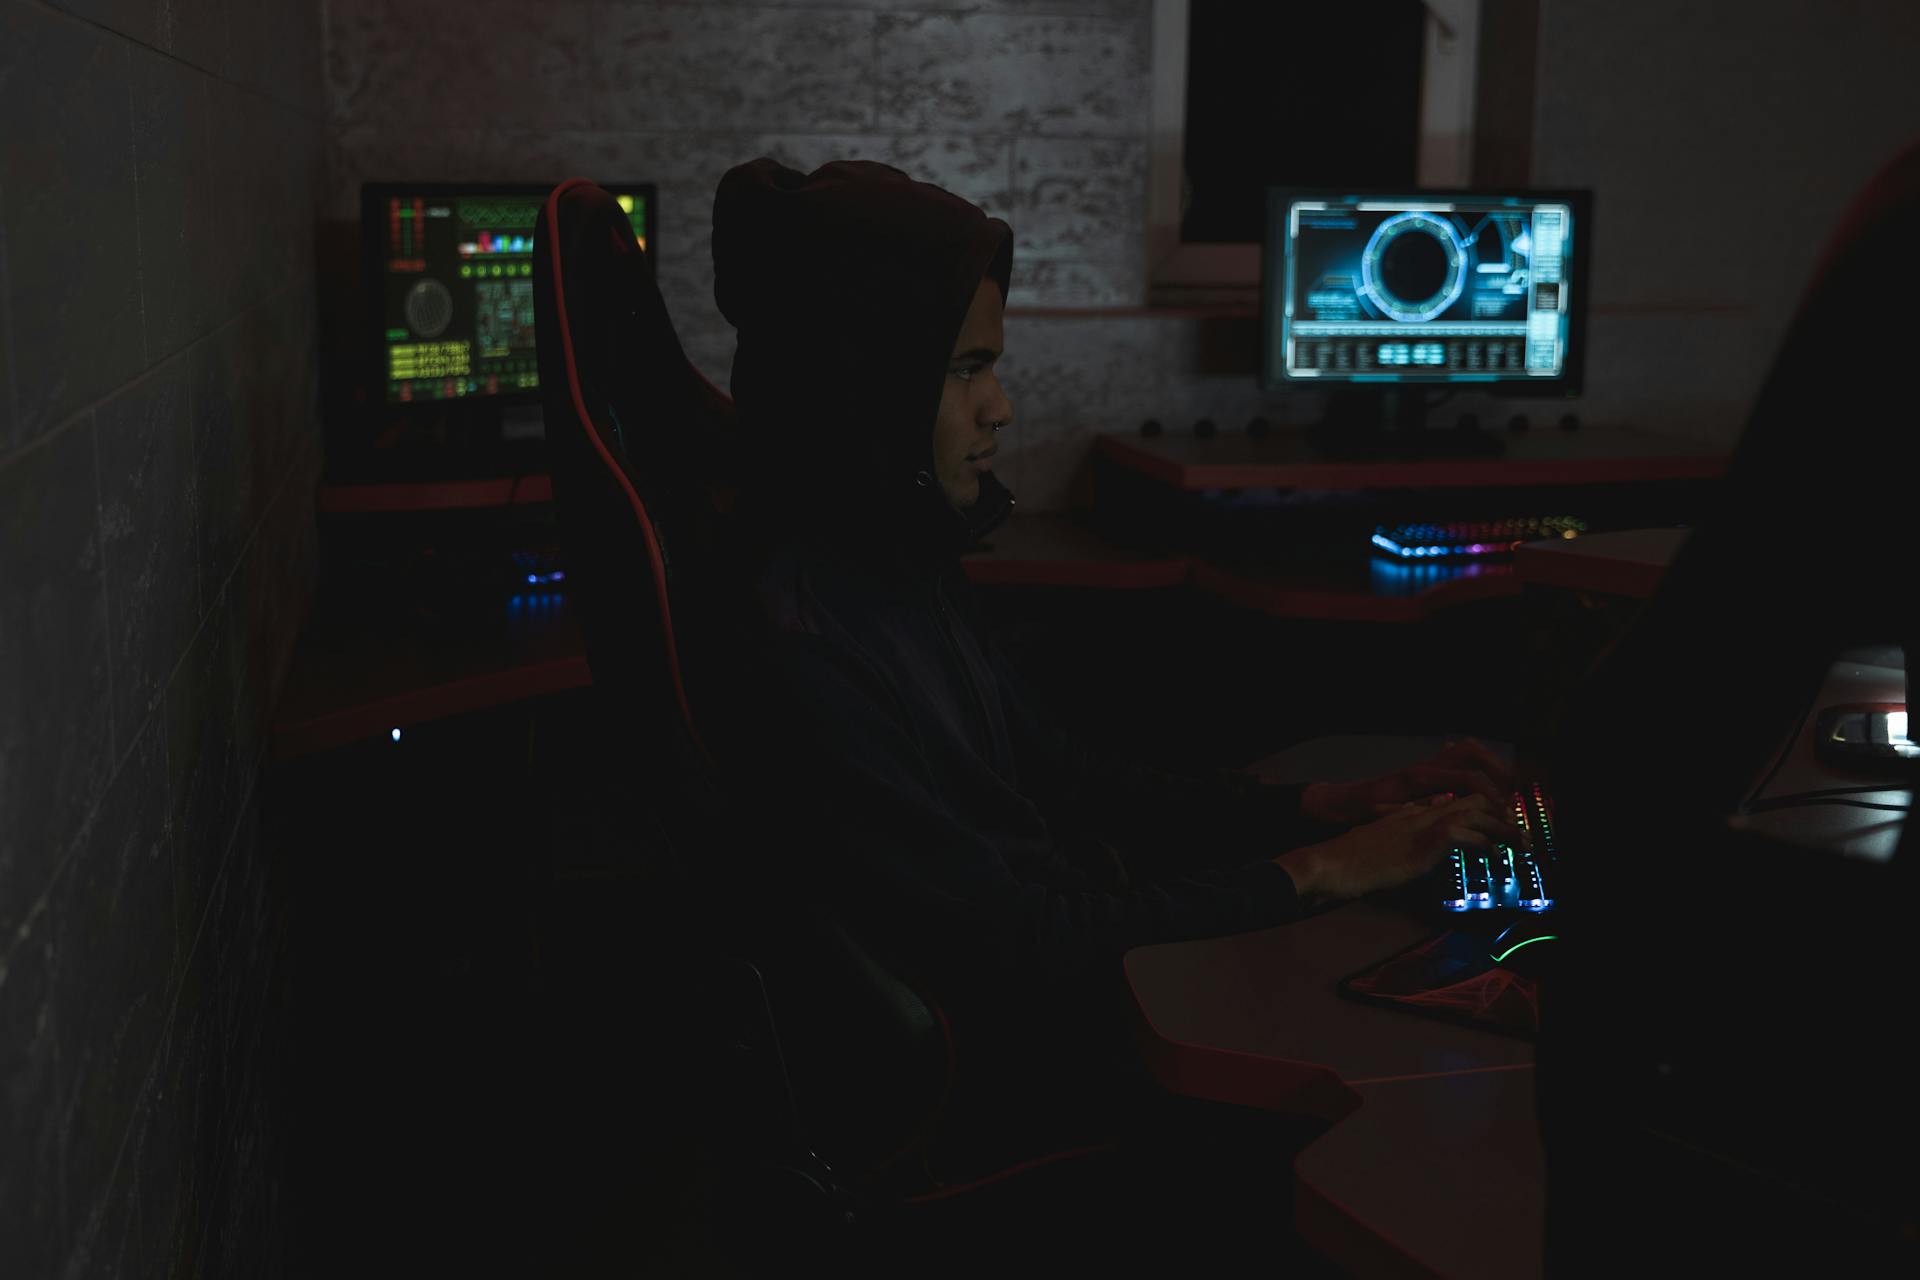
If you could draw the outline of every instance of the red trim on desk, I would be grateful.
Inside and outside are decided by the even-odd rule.
[[[977,585],[1047,586],[1110,589],[1149,589],[1177,587],[1187,581],[1193,562],[1183,557],[1137,562],[1103,562],[1048,559],[999,559],[980,557],[963,557],[960,563],[969,581]]]
[[[943,1187],[934,1191],[906,1197],[904,1203],[915,1204],[934,1202],[959,1196],[1032,1170],[1074,1159],[1119,1152],[1119,1148],[1112,1143],[1093,1146],[1074,1148],[1051,1153],[1011,1166],[966,1183]]]
[[[406,727],[456,714],[588,685],[592,682],[584,653],[506,669],[414,689],[297,722],[273,724],[271,728],[272,750],[275,759],[285,759],[385,735],[394,727]]]
[[[1173,1040],[1158,1029],[1135,991],[1132,1004],[1138,1016],[1135,1026],[1137,1042],[1150,1075],[1165,1089],[1184,1096],[1319,1118],[1333,1124],[1361,1106],[1361,1096],[1328,1067],[1308,1062],[1289,1060]],[[1130,969],[1130,963],[1123,959],[1123,969]]]
[[[594,188],[594,183],[576,177],[562,183],[551,192],[543,209],[549,241],[551,281],[570,402],[577,422],[604,467],[623,493],[643,535],[659,614],[668,673],[685,726],[702,759],[711,763],[710,755],[694,720],[683,681],[663,557],[652,521],[625,468],[611,456],[585,403],[572,344],[561,249],[560,204],[564,195],[578,187]],[[625,252],[626,244],[615,235],[615,251]]]
[[[1515,550],[1514,568],[1524,582],[1641,599],[1651,598],[1687,538],[1687,530],[1657,528],[1588,535],[1574,540],[1523,544]]]
[[[1587,559],[1575,562],[1566,557],[1551,553],[1527,553],[1524,548],[1516,550],[1516,563],[1521,569],[1524,582],[1573,590],[1640,599],[1651,598],[1664,576],[1665,566]]]
[[[1347,592],[1292,588],[1281,582],[1246,576],[1196,560],[1191,577],[1195,589],[1238,606],[1272,616],[1325,620],[1403,623],[1418,622],[1447,607],[1468,601],[1516,596],[1522,592],[1521,580],[1513,573],[1487,573],[1443,579],[1415,595],[1381,595],[1358,589]]]
[[[1133,445],[1128,441],[1112,436],[1102,435],[1095,438],[1095,451],[1131,469],[1175,488],[1199,487],[1186,484],[1188,468],[1179,463]]]
[[[1392,1083],[1403,1083],[1436,1079],[1448,1079],[1466,1076],[1514,1071],[1533,1070],[1536,1064],[1531,1062],[1524,1062],[1391,1076],[1382,1076],[1356,1079],[1346,1082],[1355,1087]]]
[[[316,509],[321,514],[363,513],[481,508],[551,502],[551,478],[543,473],[521,476],[449,481],[320,485],[316,497]]]

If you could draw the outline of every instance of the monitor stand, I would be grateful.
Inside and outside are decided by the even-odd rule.
[[[1408,460],[1491,457],[1505,453],[1505,439],[1476,425],[1436,428],[1427,426],[1427,411],[1437,402],[1424,387],[1384,387],[1348,387],[1332,392],[1324,418],[1309,431],[1309,440],[1317,454],[1333,460]]]

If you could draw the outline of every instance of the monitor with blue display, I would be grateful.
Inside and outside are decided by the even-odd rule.
[[[1278,188],[1270,189],[1264,276],[1263,384],[1270,389],[1311,388],[1410,392],[1397,417],[1406,424],[1405,402],[1423,406],[1422,389],[1466,386],[1564,396],[1578,392],[1582,380],[1591,195],[1584,191],[1473,193],[1430,190],[1397,193]]]

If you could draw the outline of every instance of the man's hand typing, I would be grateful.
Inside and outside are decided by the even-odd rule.
[[[1512,772],[1489,748],[1471,738],[1445,744],[1440,752],[1428,760],[1391,773],[1355,782],[1309,784],[1302,793],[1302,810],[1308,818],[1332,825],[1354,826],[1372,821],[1384,806],[1399,805],[1437,795],[1482,796],[1498,810],[1507,808],[1514,786]]]
[[[1507,817],[1504,801],[1498,808],[1483,794],[1454,798],[1434,797],[1423,803],[1405,803],[1390,808],[1380,816],[1333,839],[1286,853],[1274,861],[1291,875],[1302,903],[1308,905],[1331,899],[1346,899],[1404,884],[1431,871],[1452,848],[1489,848],[1500,841],[1519,847],[1525,844],[1525,833]]]

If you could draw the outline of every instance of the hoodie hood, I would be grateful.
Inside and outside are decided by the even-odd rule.
[[[932,439],[952,348],[981,279],[993,279],[1006,297],[1013,241],[1007,224],[937,186],[915,181],[898,169],[868,161],[836,161],[804,174],[763,157],[729,170],[715,195],[713,239],[716,302],[739,336],[730,382],[747,466],[746,503],[774,537],[821,537],[842,546],[947,557],[964,550],[1009,513],[1013,498],[991,472],[982,474],[979,501],[965,514],[951,508],[937,482]]]

